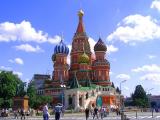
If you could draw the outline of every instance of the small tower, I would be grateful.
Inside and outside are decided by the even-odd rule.
[[[61,80],[63,80],[65,84],[67,82],[68,78],[68,73],[69,65],[67,63],[67,56],[69,52],[69,48],[63,43],[63,40],[61,40],[59,44],[55,46],[54,53],[52,56],[52,60],[54,64],[54,69],[52,78],[53,80],[59,82],[57,81],[61,82]]]
[[[107,50],[107,48],[105,44],[104,43],[100,37],[98,41],[95,45],[94,48],[94,49],[96,57],[96,60],[94,61],[92,66],[93,70],[93,77],[94,75],[93,83],[97,84],[98,85],[104,86],[111,85],[110,80],[109,74],[110,68],[110,64],[108,60],[106,59],[105,58],[105,54]]]

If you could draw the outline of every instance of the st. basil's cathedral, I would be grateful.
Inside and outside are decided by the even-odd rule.
[[[84,12],[81,9],[78,13],[79,21],[77,29],[73,37],[71,50],[70,53],[70,64],[71,65],[67,64],[67,57],[69,54],[69,49],[62,39],[59,44],[55,46],[53,56],[52,54],[53,67],[53,71],[52,78],[51,82],[47,84],[46,82],[45,87],[45,95],[52,95],[53,97],[53,103],[61,103],[67,108],[72,108],[76,110],[85,109],[86,107],[97,106],[101,107],[102,106],[111,108],[112,107],[119,107],[120,105],[120,93],[116,91],[116,90],[112,84],[113,84],[110,80],[109,71],[110,73],[110,65],[109,61],[105,58],[107,51],[107,47],[101,38],[100,37],[94,47],[94,51],[95,53],[94,55],[91,51],[90,45],[88,40],[89,38],[86,33],[83,21]]]

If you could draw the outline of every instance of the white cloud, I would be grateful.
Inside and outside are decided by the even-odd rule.
[[[107,45],[107,53],[110,54],[114,52],[117,52],[118,50],[119,49],[112,45]]]
[[[16,71],[14,71],[12,72],[20,77],[24,76],[23,75],[23,73]]]
[[[160,84],[160,74],[156,73],[150,73],[145,75],[141,77],[140,76],[140,80],[145,80],[154,81],[155,84]]]
[[[21,50],[27,52],[43,52],[45,51],[38,46],[38,45],[35,47],[34,47],[29,44],[20,44],[22,45],[15,46],[16,50]]]
[[[129,90],[129,87],[125,86],[122,87],[126,90]]]
[[[152,55],[147,55],[149,59],[153,59],[157,57],[158,56]]]
[[[9,58],[9,62],[18,64],[23,65],[24,63],[22,59],[20,58],[15,58],[14,60],[10,59]]]
[[[115,74],[111,71],[110,70],[109,75],[112,75]]]
[[[128,80],[130,79],[130,76],[126,74],[120,74],[116,76],[117,79]]]
[[[70,54],[72,46],[70,45],[68,45],[69,51],[69,53],[67,57],[67,62],[70,66]]]
[[[144,42],[146,41],[155,39],[160,38],[160,27],[157,22],[158,21],[154,19],[150,16],[144,16],[137,14],[136,15],[132,15],[128,16],[122,20],[122,22],[118,24],[118,28],[106,38],[110,41],[117,40],[122,41],[122,42],[131,44],[135,45],[135,43],[140,42]]]
[[[16,71],[11,70],[13,69],[10,67],[0,66],[0,70],[9,71],[13,71],[13,73],[14,74],[18,75],[20,77],[24,76],[23,75],[23,73]]]
[[[89,41],[91,52],[94,53],[94,47],[96,43],[96,42],[93,38],[89,37],[88,41]]]
[[[0,66],[0,70],[12,71],[11,70],[13,69],[10,67]]]
[[[52,38],[48,38],[48,42],[52,44],[56,44],[60,42],[61,38],[60,36],[56,35]]]
[[[15,58],[15,63],[22,65],[24,64],[23,60],[20,58]]]
[[[134,72],[160,72],[160,66],[156,65],[157,64],[153,64],[151,65],[145,65],[141,67],[138,67],[134,69],[131,70]]]
[[[153,1],[152,2],[152,3],[150,7],[156,9],[160,12],[160,0],[155,0]]]
[[[54,44],[59,42],[60,41],[60,37],[56,35],[57,36],[51,37],[46,33],[44,33],[44,32],[40,30],[36,30],[36,29],[32,27],[31,23],[29,21],[25,21],[25,20],[20,23],[16,23],[8,22],[0,23],[0,42],[18,41],[29,42],[34,42],[41,43],[48,42]]]

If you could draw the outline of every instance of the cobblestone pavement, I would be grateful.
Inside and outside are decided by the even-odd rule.
[[[128,112],[130,113],[125,113],[127,116],[128,120],[160,120],[160,113],[154,113],[153,116],[152,118],[152,113],[148,112],[149,113],[137,113],[137,119],[136,117],[136,113],[134,112]],[[60,119],[62,120],[85,120],[85,118],[84,114],[80,113],[76,114],[65,114],[65,116]],[[117,116],[113,113],[108,116],[102,119],[105,120],[121,120],[120,117],[121,116]],[[36,116],[34,117],[26,117],[26,120],[43,120],[42,116]],[[11,117],[6,117],[4,118],[0,117],[0,120],[15,120],[13,116],[9,116]],[[54,117],[55,116],[51,115],[49,120],[54,120]],[[90,116],[89,120],[93,120],[94,119]],[[19,119],[17,120],[20,120],[20,116]],[[101,120],[100,117],[99,120]],[[96,118],[95,120],[97,120]]]

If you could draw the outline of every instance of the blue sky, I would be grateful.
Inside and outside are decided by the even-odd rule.
[[[75,33],[78,23],[77,11],[82,8],[84,12],[84,21],[86,32],[89,37],[92,48],[100,36],[108,47],[108,51],[106,57],[111,62],[111,70],[110,77],[117,87],[119,86],[121,81],[128,80],[122,84],[122,91],[127,97],[133,92],[136,85],[141,84],[148,93],[152,91],[152,94],[160,94],[160,52],[159,54],[160,48],[159,46],[160,42],[160,0],[53,0],[26,0],[28,1],[22,0],[1,0],[0,4],[0,69],[5,70],[11,70],[18,74],[23,81],[29,81],[35,73],[44,74],[51,74],[53,70],[53,65],[51,59],[54,50],[54,46],[60,41],[60,37],[63,33],[64,42],[70,47],[74,33]],[[155,89],[150,90],[151,88]]]

